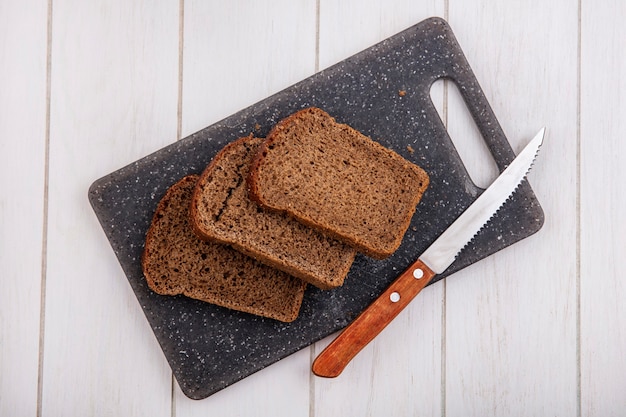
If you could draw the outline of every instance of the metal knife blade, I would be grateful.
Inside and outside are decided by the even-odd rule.
[[[435,241],[422,254],[420,258],[428,267],[438,274],[442,273],[451,265],[458,254],[486,224],[490,219],[514,192],[529,171],[543,141],[546,128],[542,128],[513,161],[494,181]]]
[[[543,141],[546,128],[542,128],[511,163],[496,179],[422,254],[414,263],[410,266],[321,353],[313,363],[312,370],[315,375],[325,377],[337,377],[354,356],[381,332],[432,279],[435,275],[444,272],[452,263],[458,254],[488,222],[516,190],[530,169]]]

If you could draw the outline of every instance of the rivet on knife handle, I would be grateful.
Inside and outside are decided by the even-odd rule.
[[[315,375],[329,378],[338,376],[352,359],[391,322],[430,281],[435,274],[419,258],[387,288],[384,293],[380,296],[351,323],[316,359],[313,364],[312,370]]]
[[[530,169],[542,143],[545,132],[545,127],[534,137],[524,149],[485,191],[421,254],[418,260],[403,273],[365,310],[320,354],[313,364],[312,370],[314,374],[324,377],[337,377],[354,356],[383,330],[399,313],[432,279],[437,274],[443,273],[453,262],[459,252],[476,235],[507,200],[520,184]]]

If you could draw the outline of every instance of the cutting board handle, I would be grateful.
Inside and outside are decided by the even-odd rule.
[[[404,272],[334,340],[326,347],[313,363],[312,370],[315,375],[328,378],[337,377],[354,357],[388,325],[431,280],[435,276],[434,272],[418,259]]]

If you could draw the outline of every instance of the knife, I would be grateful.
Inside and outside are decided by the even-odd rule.
[[[322,352],[313,363],[312,370],[315,375],[330,378],[338,376],[352,359],[387,326],[436,275],[444,272],[453,262],[460,251],[466,246],[516,190],[530,169],[543,141],[546,128],[542,128],[520,153],[484,192],[427,248],[417,260],[412,264],[368,307],[334,340]]]

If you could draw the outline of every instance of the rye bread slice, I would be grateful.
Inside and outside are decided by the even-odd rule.
[[[329,114],[318,108],[308,108],[297,112],[279,122],[271,131],[255,157],[247,180],[250,198],[264,207],[285,212],[302,222],[349,243],[368,256],[378,259],[386,258],[398,248],[419,202],[429,183],[429,177],[424,170],[347,125],[338,123]]]
[[[171,187],[160,201],[147,234],[142,260],[143,271],[149,287],[158,294],[167,295],[176,295],[180,294],[224,307],[286,322],[290,322],[296,319],[301,305],[306,284],[302,281],[287,274],[265,265],[227,246],[216,243],[203,241],[195,235],[189,221],[189,205],[198,176],[187,176]]]
[[[285,214],[263,210],[248,198],[245,179],[247,175],[250,162],[263,140],[250,136],[239,139],[228,145],[218,153],[202,174],[196,186],[191,206],[191,220],[197,235],[204,239],[213,240],[230,245],[238,250],[267,264],[304,280],[322,289],[330,289],[342,285],[356,255],[355,249],[342,242],[327,236],[301,223]]]

